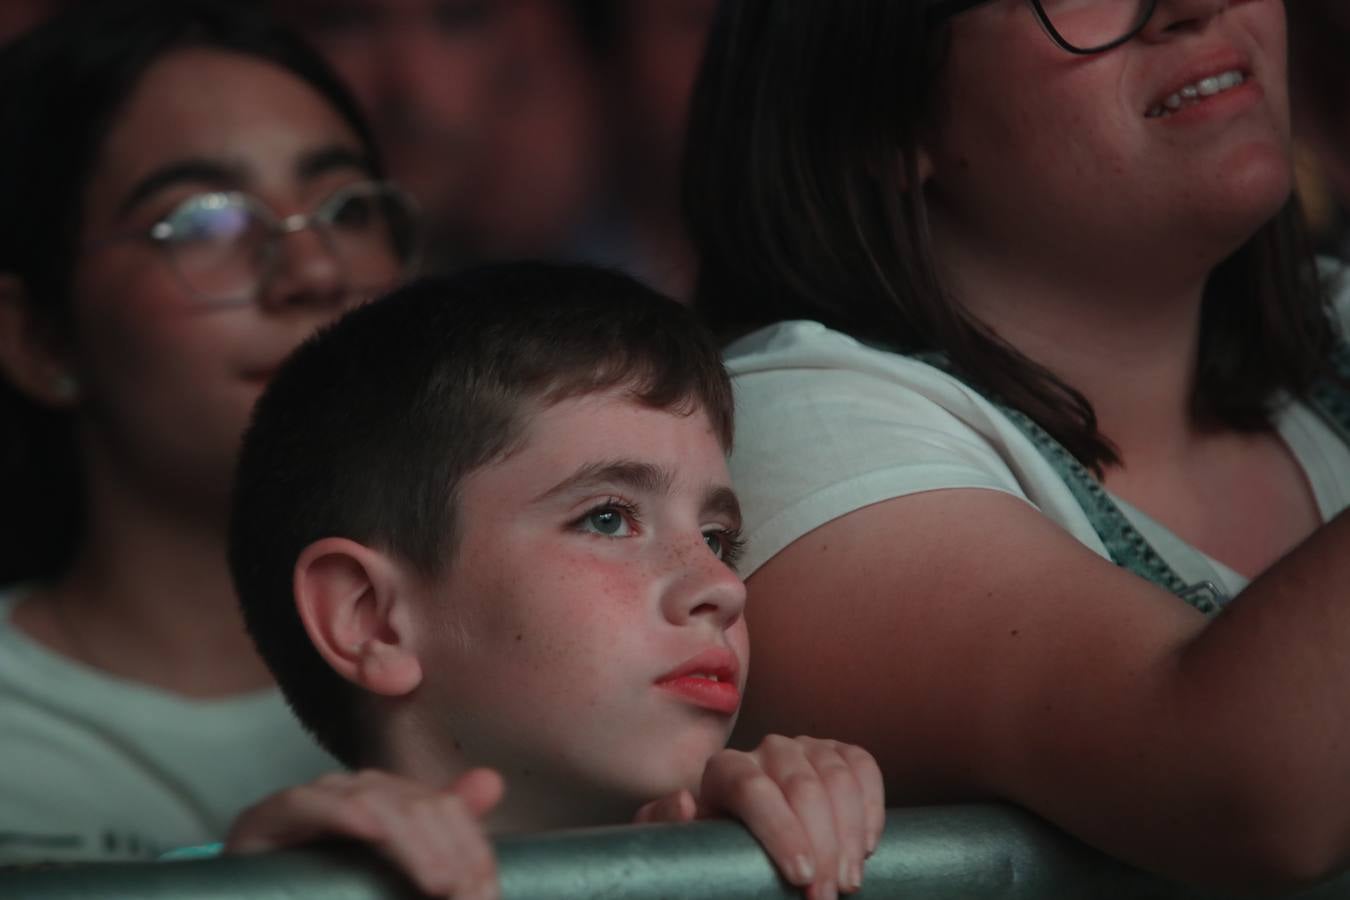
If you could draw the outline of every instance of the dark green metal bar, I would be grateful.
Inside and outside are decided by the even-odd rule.
[[[910,900],[1033,900],[1166,898],[1170,900],[1217,900],[1221,895],[1190,889],[1148,876],[1087,848],[1026,813],[1006,806],[902,808],[889,812],[884,839],[867,867],[862,898],[904,898]],[[801,896],[782,883],[754,839],[735,822],[714,821],[674,826],[630,826],[500,838],[496,842],[504,897],[510,900],[774,900]],[[0,897],[27,900],[106,900],[131,897],[149,900],[389,900],[417,896],[385,864],[363,849],[343,844],[257,856],[163,863],[91,864],[0,870]],[[1296,895],[1303,900],[1350,899],[1350,875]]]

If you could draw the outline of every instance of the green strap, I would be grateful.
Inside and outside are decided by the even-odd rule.
[[[1341,344],[1332,356],[1331,365],[1336,377],[1325,377],[1314,386],[1309,398],[1311,404],[1346,443],[1350,445],[1350,386],[1350,354],[1350,344]]]
[[[1191,585],[1182,579],[1131,523],[1094,476],[1056,440],[1030,417],[977,387],[968,384],[1002,412],[1031,442],[1056,472],[1074,497],[1102,542],[1113,562],[1174,594],[1205,615],[1214,616],[1231,600],[1209,581]],[[1310,393],[1308,402],[1346,443],[1350,443],[1350,347],[1342,344],[1333,356],[1332,367],[1341,380],[1327,377],[1318,382]],[[912,356],[966,382],[954,372],[943,354],[923,353]]]

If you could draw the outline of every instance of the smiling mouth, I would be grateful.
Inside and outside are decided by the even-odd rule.
[[[1230,70],[1184,86],[1164,99],[1146,112],[1146,118],[1165,118],[1192,106],[1245,84],[1250,79],[1248,75],[1239,70]]]

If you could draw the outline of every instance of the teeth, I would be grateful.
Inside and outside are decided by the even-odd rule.
[[[1241,71],[1232,70],[1218,75],[1205,78],[1194,84],[1187,85],[1166,98],[1162,103],[1149,110],[1146,115],[1150,118],[1156,118],[1168,115],[1202,99],[1210,97],[1239,86],[1247,80]]]

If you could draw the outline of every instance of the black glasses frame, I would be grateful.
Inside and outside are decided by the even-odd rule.
[[[1040,0],[1028,0],[1042,29],[1053,42],[1064,51],[1077,55],[1092,55],[1107,52],[1131,40],[1141,32],[1156,10],[1158,0],[1148,0],[1136,24],[1123,35],[1105,44],[1092,47],[1079,47],[1066,40],[1053,25]],[[927,27],[932,28],[959,14],[989,0],[926,0],[925,18]]]

